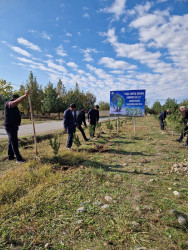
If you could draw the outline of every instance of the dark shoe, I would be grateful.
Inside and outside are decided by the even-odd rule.
[[[90,140],[90,138],[86,138],[85,140],[86,142]]]
[[[25,163],[27,161],[24,159],[20,159],[15,161],[17,162],[15,163]]]
[[[182,142],[182,139],[178,139],[175,141],[179,142]]]
[[[14,155],[13,157],[8,157],[8,161],[9,159],[10,161],[15,159]]]

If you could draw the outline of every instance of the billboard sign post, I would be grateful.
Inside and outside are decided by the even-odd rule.
[[[122,91],[110,91],[110,115],[125,116],[134,117],[134,134],[135,136],[136,126],[136,117],[141,117],[145,115],[145,90],[126,90]]]

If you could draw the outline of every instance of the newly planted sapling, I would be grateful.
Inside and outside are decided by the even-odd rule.
[[[99,128],[99,133],[98,137],[100,137],[102,132],[101,127],[101,123],[99,123],[95,126],[98,128]]]
[[[79,138],[76,134],[75,132],[73,135],[73,142],[78,148],[81,144]]]
[[[110,119],[106,122],[106,126],[109,131],[110,129],[110,134],[113,129],[113,125],[111,123]]]
[[[57,141],[57,136],[54,136],[54,140],[53,141],[51,137],[49,141],[50,141],[50,144],[53,150],[54,155],[57,155],[60,147],[60,142]]]

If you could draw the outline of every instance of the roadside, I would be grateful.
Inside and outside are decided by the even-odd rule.
[[[35,125],[36,133],[39,134],[56,131],[56,130],[63,129],[63,122],[62,120],[60,121],[51,121],[39,123],[35,123]],[[32,135],[33,133],[33,129],[32,124],[25,124],[27,125],[22,125],[19,127],[18,136],[23,136]],[[6,132],[3,126],[0,126],[0,141],[3,139],[7,139],[8,137]],[[105,118],[100,118],[100,122],[102,122],[109,119],[117,119],[114,117],[103,117]]]

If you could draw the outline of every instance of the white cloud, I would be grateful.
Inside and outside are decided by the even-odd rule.
[[[84,13],[83,16],[84,18],[88,18],[89,20],[90,17],[88,13]]]
[[[78,70],[78,73],[82,75],[83,74],[85,74],[85,71],[81,70]]]
[[[65,61],[64,60],[60,58],[61,59],[56,59],[56,63],[57,61],[61,66]]]
[[[79,66],[74,63],[74,62],[68,62],[67,65],[72,68],[75,69],[79,68],[77,67]]]
[[[134,44],[130,44],[122,43],[118,42],[117,38],[115,35],[115,29],[113,28],[111,29],[109,29],[106,35],[107,35],[107,40],[114,48],[117,54],[117,56],[122,57],[132,58],[133,59],[138,60],[142,63],[146,63],[148,66],[152,63],[153,64],[157,62],[161,55],[160,52],[157,52],[153,53],[145,50],[144,44],[138,43]]]
[[[67,56],[67,55],[62,46],[61,44],[59,47],[58,45],[58,48],[56,50],[56,54],[63,57],[66,56]]]
[[[82,50],[80,51],[84,54],[84,58],[83,61],[85,61],[89,62],[93,61],[93,59],[90,54],[93,53],[97,53],[99,52],[95,49],[91,48],[86,48],[88,49]]]
[[[153,25],[158,25],[164,23],[165,20],[164,19],[162,16],[158,15],[147,14],[147,15],[142,16],[135,20],[130,24],[130,26],[135,28],[144,27],[142,26],[146,27],[149,27]]]
[[[120,75],[124,73],[124,70],[113,70],[109,72],[112,74],[116,74]]]
[[[17,53],[21,54],[27,57],[31,57],[31,54],[27,52],[27,51],[22,49],[18,47],[12,46],[10,46],[11,49]]]
[[[72,37],[72,34],[68,32],[65,34],[65,36],[70,37]]]
[[[41,49],[36,45],[30,42],[23,38],[18,38],[17,41],[18,39],[18,43],[23,45],[26,46],[26,47],[36,51],[41,51]]]
[[[51,36],[45,32],[42,32],[41,37],[48,40],[51,40]]]
[[[138,67],[135,65],[131,65],[128,63],[124,61],[116,61],[112,58],[106,57],[102,57],[99,62],[99,64],[104,64],[106,68],[107,67],[113,69],[120,69],[125,70],[135,69]]]
[[[62,65],[58,65],[53,62],[54,61],[48,60],[47,63],[49,68],[51,68],[63,73],[67,73],[67,71]]]
[[[123,28],[125,27],[121,28],[121,33],[125,33],[125,28]]]
[[[87,64],[86,66],[89,70],[94,72],[100,79],[105,79],[106,80],[110,78],[111,78],[111,76],[107,74],[106,73],[105,71],[101,69],[97,69],[97,68],[92,66],[92,65]]]
[[[146,2],[144,5],[140,4],[142,5],[137,5],[133,8],[135,9],[128,10],[127,13],[129,15],[135,15],[135,14],[139,16],[142,16],[146,14],[144,13],[146,13],[150,10],[152,6],[152,2]]]
[[[126,3],[126,0],[114,0],[113,4],[109,7],[102,9],[99,10],[102,12],[114,14],[115,18],[115,19],[119,19],[119,17],[123,14],[124,14],[125,7]]]
[[[46,54],[47,57],[52,58],[53,58],[53,56],[49,54]]]

